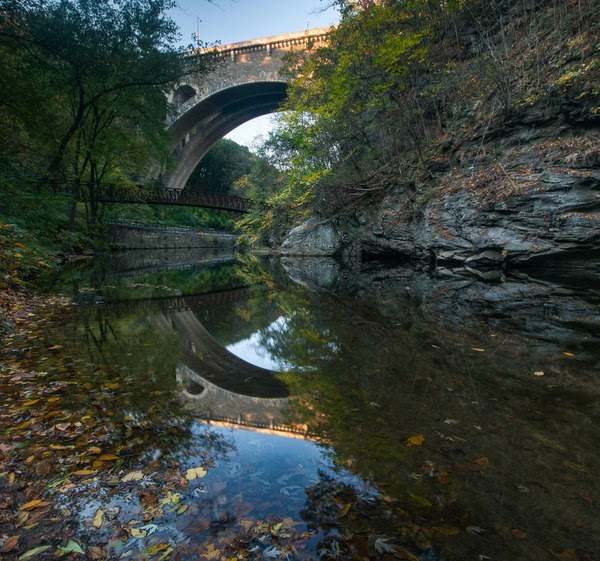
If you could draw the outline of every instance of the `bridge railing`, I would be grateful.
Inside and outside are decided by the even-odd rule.
[[[242,213],[248,212],[253,204],[251,200],[239,197],[200,190],[167,188],[159,185],[145,185],[106,183],[99,186],[88,183],[81,183],[73,181],[59,181],[54,182],[45,182],[56,192],[65,192],[74,196],[81,202],[89,201],[92,195],[98,203],[153,204],[210,208]]]

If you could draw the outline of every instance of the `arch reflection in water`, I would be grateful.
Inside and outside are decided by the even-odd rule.
[[[169,311],[151,316],[151,320],[159,332],[166,334],[176,332],[182,341],[179,351],[180,361],[176,369],[177,382],[181,386],[186,408],[205,421],[216,425],[296,438],[310,438],[306,425],[290,423],[288,414],[289,390],[279,373],[252,363],[236,355],[234,351],[250,349],[256,355],[261,349],[258,332],[286,329],[286,317],[280,316],[271,322],[272,315],[278,315],[277,310],[271,310],[249,329],[253,332],[247,337],[247,329],[239,328],[228,331],[228,344],[219,341],[208,331],[199,318],[199,313],[180,305],[178,311]],[[220,311],[230,315],[231,310],[227,308]],[[211,306],[202,306],[205,314]],[[263,329],[256,329],[257,325],[266,325]],[[271,361],[274,366],[282,363]],[[288,369],[293,365],[285,364]]]

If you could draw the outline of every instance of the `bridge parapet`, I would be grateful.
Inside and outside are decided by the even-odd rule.
[[[240,125],[257,117],[278,111],[287,96],[287,84],[290,78],[283,72],[286,53],[294,51],[306,51],[327,43],[334,27],[323,27],[314,29],[224,45],[209,49],[201,49],[189,55],[194,56],[216,55],[218,60],[213,70],[205,74],[190,75],[178,84],[168,99],[174,110],[165,123],[173,140],[176,167],[162,175],[162,184],[171,189],[182,190],[198,163],[216,142]],[[243,212],[248,209],[236,209]]]
[[[167,118],[167,126],[172,125],[181,116],[207,97],[216,92],[239,84],[255,82],[271,82],[286,81],[286,77],[281,77],[281,69],[283,65],[283,56],[288,52],[325,44],[334,27],[322,27],[304,31],[278,35],[201,49],[193,52],[192,56],[216,55],[220,60],[213,72],[197,77],[190,76],[178,86],[171,95],[169,101],[175,105],[175,112]],[[192,88],[195,94],[184,101],[175,104],[177,93],[183,87]]]

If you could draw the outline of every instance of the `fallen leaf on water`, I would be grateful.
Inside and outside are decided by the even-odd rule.
[[[154,556],[163,551],[167,550],[170,546],[168,543],[163,542],[147,548],[145,551],[146,554],[150,556]]]
[[[192,468],[188,469],[186,474],[186,478],[188,481],[192,481],[198,478],[202,478],[206,476],[208,472],[201,467],[196,467],[198,468]]]
[[[390,553],[395,554],[396,552],[395,548],[388,544],[387,545],[387,541],[391,538],[385,538],[379,537],[374,541],[374,546],[377,552],[382,553]]]
[[[485,352],[485,349],[481,348],[476,348],[472,347],[471,350],[477,352]]]
[[[49,505],[52,504],[49,502],[45,502],[39,499],[37,499],[26,503],[20,507],[20,510],[23,511],[33,510],[33,509]]]
[[[573,353],[569,352],[565,352],[567,351],[563,352],[563,356],[564,355],[568,357],[574,357],[575,355]]]
[[[100,529],[102,527],[104,519],[104,512],[100,509],[98,509],[95,514],[94,517],[93,521],[93,525],[96,529]]]
[[[347,505],[346,503],[340,512],[339,512],[337,516],[338,518],[342,518],[347,515],[349,511],[352,506],[352,503],[347,503]]]
[[[408,492],[408,494],[414,501],[423,506],[425,506],[429,507],[433,506],[431,502],[427,499],[424,497]]]
[[[81,470],[74,471],[72,475],[79,476],[84,476],[91,475],[97,472],[94,470],[83,469]]]
[[[19,561],[23,561],[27,559],[29,559],[51,548],[49,547],[51,546],[39,546],[26,552],[19,557]]]
[[[99,560],[104,559],[107,557],[104,552],[102,548],[97,546],[90,546],[88,549],[88,553],[93,560]]]
[[[419,434],[421,435],[416,435],[409,438],[407,440],[405,444],[409,447],[414,446],[420,446],[424,443],[425,439],[425,435]]]
[[[64,553],[72,553],[83,554],[85,553],[80,544],[76,541],[71,539],[72,540],[69,540],[66,546],[59,546],[59,550],[60,550]]]
[[[523,531],[518,528],[511,528],[510,531],[511,535],[516,539],[526,539],[527,537],[527,533]]]
[[[142,471],[136,470],[138,471],[133,471],[125,475],[121,480],[122,482],[126,482],[139,481],[143,479],[144,475]]]
[[[130,531],[131,536],[137,538],[141,538],[146,537],[147,533],[146,531],[135,528],[132,528]]]
[[[182,504],[177,508],[176,513],[178,515],[180,515],[187,511],[189,507],[190,506],[186,504]]]
[[[19,540],[19,536],[17,535],[15,536],[7,537],[4,541],[0,547],[0,553],[7,553],[15,549],[17,546]]]

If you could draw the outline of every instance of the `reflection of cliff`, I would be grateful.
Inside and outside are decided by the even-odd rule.
[[[320,289],[309,294],[303,287],[289,290],[286,299],[300,301],[307,314],[296,314],[290,339],[305,333],[303,344],[279,344],[284,353],[296,349],[295,364],[326,351],[325,343],[311,335],[332,327],[340,350],[332,360],[300,379],[289,379],[306,393],[290,405],[311,430],[326,433],[338,462],[377,484],[413,518],[413,524],[401,525],[402,537],[440,545],[444,559],[476,559],[481,553],[495,559],[545,559],[549,548],[558,552],[570,549],[596,551],[600,517],[599,504],[586,499],[600,493],[598,477],[599,408],[598,349],[600,317],[597,290],[514,277],[503,283],[486,283],[474,278],[454,276],[449,271],[433,276],[407,268],[340,271],[336,284],[321,283],[319,268],[302,260],[285,260],[285,266],[304,287],[314,285]],[[409,438],[417,436],[415,446],[406,446]]]
[[[472,334],[474,338],[503,335],[506,339],[503,346],[511,347],[513,338],[527,338],[528,356],[534,355],[547,356],[569,350],[576,355],[575,360],[580,363],[588,362],[591,368],[594,364],[594,351],[600,342],[600,292],[591,280],[583,284],[571,285],[546,279],[538,280],[522,274],[504,279],[500,282],[486,282],[476,277],[442,269],[430,274],[410,267],[347,269],[332,259],[296,259],[284,258],[282,264],[293,280],[305,286],[343,296],[345,302],[350,300],[377,308],[383,317],[395,322],[416,323],[425,321],[454,333]],[[336,282],[331,283],[334,268]]]

